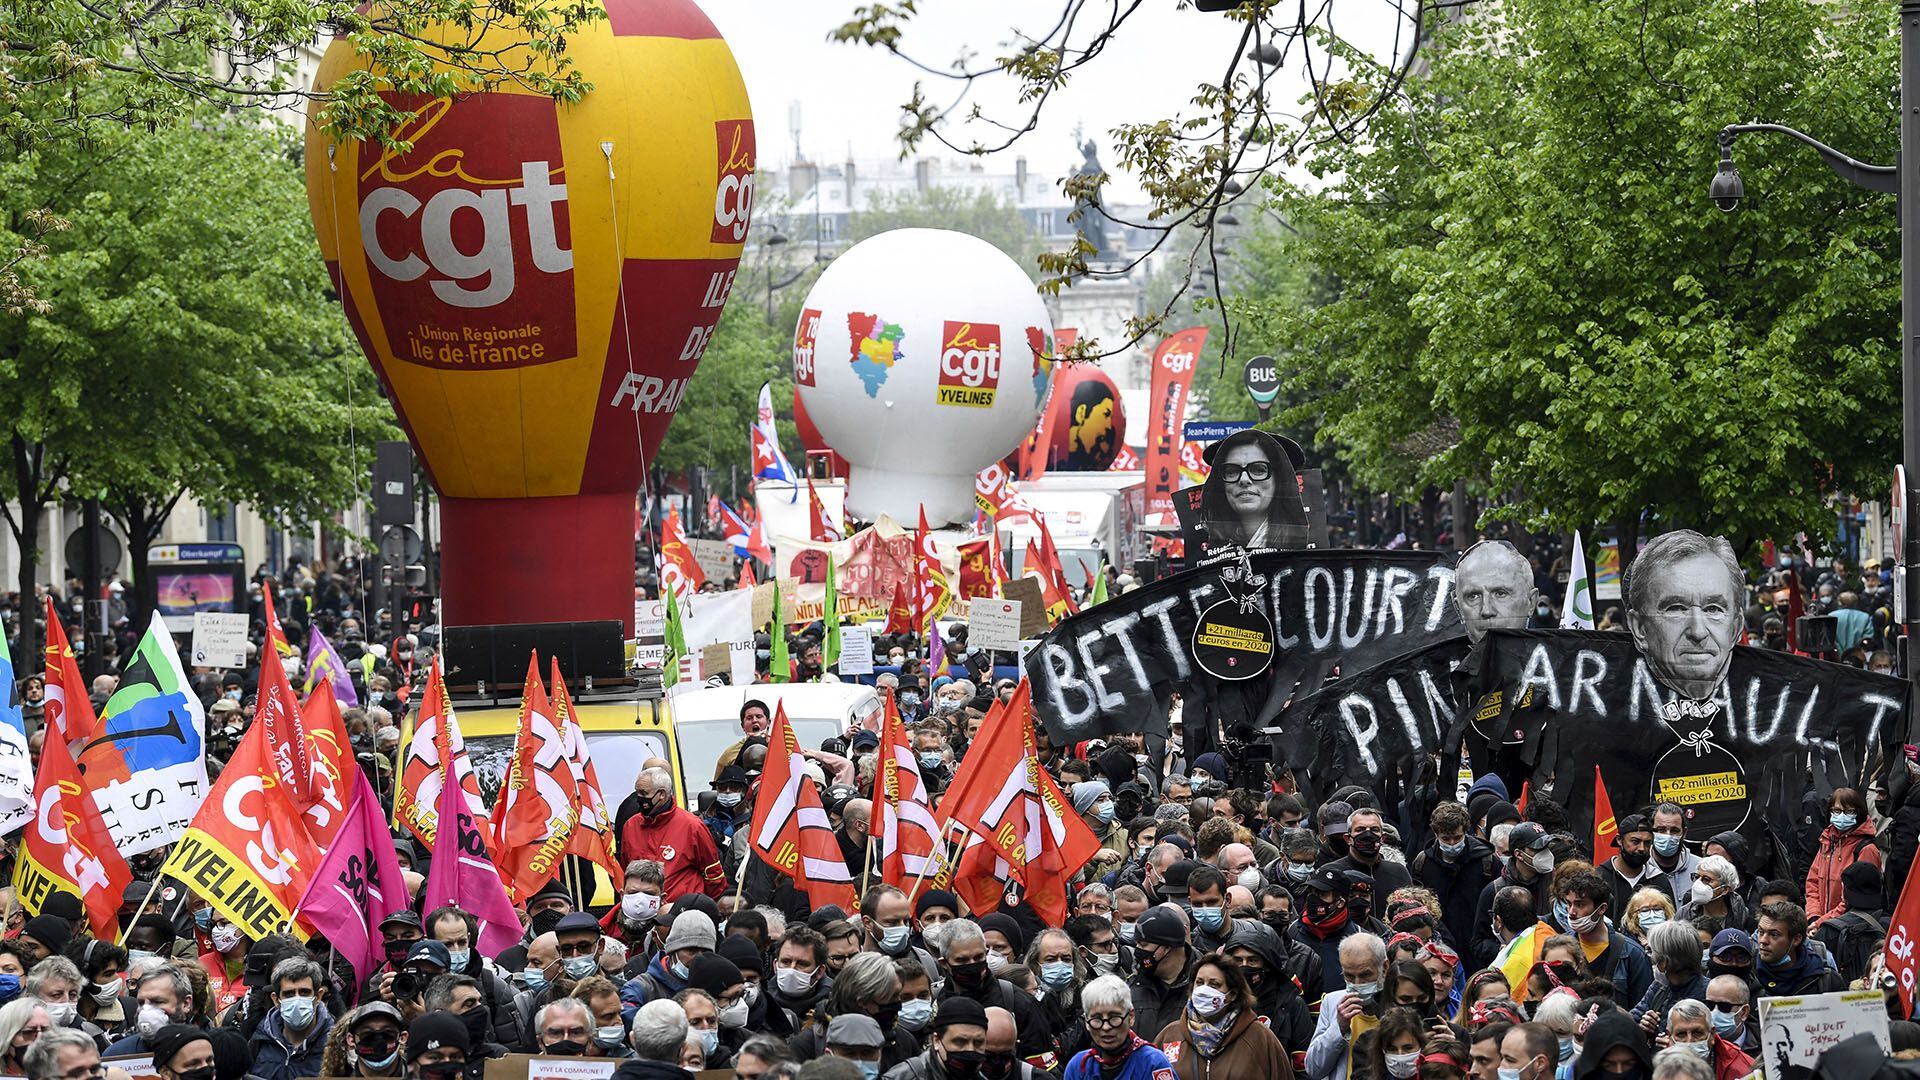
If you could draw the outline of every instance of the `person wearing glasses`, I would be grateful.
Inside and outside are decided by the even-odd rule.
[[[1297,549],[1306,547],[1308,536],[1307,519],[1295,475],[1304,458],[1297,444],[1253,428],[1233,434],[1210,448],[1207,459],[1212,468],[1202,494],[1201,508],[1209,553],[1232,547]]]
[[[25,1074],[35,1080],[129,1080],[124,1069],[103,1067],[97,1045],[91,1036],[76,1028],[53,1028],[37,1039],[24,1055]],[[207,1050],[211,1061],[211,1043],[204,1043]]]
[[[1082,990],[1081,1003],[1091,1047],[1074,1056],[1065,1070],[1065,1080],[1153,1080],[1171,1075],[1172,1064],[1167,1055],[1134,1031],[1135,1017],[1131,992],[1127,984],[1117,976],[1107,975],[1093,980]]]
[[[4,1046],[4,1056],[0,1058],[0,1076],[26,1076],[22,1061],[24,1051],[55,1025],[45,1005],[34,997],[21,997],[0,1007],[0,1046]]]

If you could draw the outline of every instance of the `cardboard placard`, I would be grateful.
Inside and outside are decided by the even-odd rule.
[[[841,633],[841,648],[837,665],[838,673],[843,676],[872,674],[874,667],[871,631],[865,627],[843,626]]]
[[[502,1057],[486,1061],[483,1074],[484,1080],[608,1080],[620,1062],[614,1059],[571,1056],[509,1054]]]
[[[707,579],[717,584],[722,584],[735,575],[734,554],[731,545],[724,540],[696,539],[688,541],[696,562]]]
[[[704,677],[723,672],[732,672],[731,646],[725,642],[703,646],[700,651],[700,666]]]
[[[246,613],[194,612],[189,666],[240,669],[246,666],[249,621]]]
[[[1004,598],[975,598],[970,606],[968,618],[968,642],[970,647],[1012,651],[1019,647],[1023,605],[1022,601]]]
[[[150,1053],[145,1055],[129,1055],[101,1058],[101,1064],[106,1067],[117,1067],[123,1069],[135,1080],[147,1080],[159,1077],[159,1072]]]
[[[1021,604],[1018,639],[1037,638],[1044,636],[1051,628],[1046,615],[1046,608],[1040,583],[1034,578],[1022,576],[1004,583],[1001,590],[1003,599]]]
[[[1864,1033],[1873,1035],[1884,1051],[1890,1052],[1888,1017],[1882,992],[1876,988],[1787,998],[1763,998],[1759,1000],[1760,1048],[1756,1057],[1766,1080],[1792,1080],[1810,1076],[1818,1056],[1851,1036]]]

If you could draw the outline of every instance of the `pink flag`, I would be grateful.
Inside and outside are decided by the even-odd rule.
[[[443,763],[442,788],[428,880],[424,887],[423,909],[430,911],[442,905],[453,905],[473,914],[482,926],[477,944],[484,955],[493,955],[518,943],[523,931],[521,925],[487,849],[485,839],[474,820],[468,800],[453,774],[451,757]]]
[[[296,907],[300,918],[322,934],[352,966],[358,978],[365,980],[384,963],[382,936],[376,927],[390,913],[406,909],[409,901],[383,807],[363,773],[355,769],[355,788],[341,828]]]

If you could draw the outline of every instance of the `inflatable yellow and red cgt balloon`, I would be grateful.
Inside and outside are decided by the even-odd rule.
[[[316,233],[354,330],[442,497],[444,618],[451,626],[618,618],[631,629],[634,498],[730,296],[752,208],[756,143],[748,98],[734,58],[712,23],[691,0],[603,0],[607,15],[570,36],[567,55],[595,89],[571,106],[506,82],[497,90],[450,99],[390,98],[418,116],[401,134],[412,148],[397,153],[370,142],[334,142],[310,120],[306,142],[307,180]],[[315,82],[318,90],[368,63],[345,39],[329,47]],[[511,24],[487,29],[481,49],[513,45]]]

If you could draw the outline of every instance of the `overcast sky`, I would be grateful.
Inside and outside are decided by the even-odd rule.
[[[782,166],[796,157],[789,110],[800,106],[800,146],[808,157],[823,163],[894,156],[901,104],[909,100],[916,79],[923,81],[929,101],[947,103],[961,84],[921,72],[883,50],[828,42],[825,35],[849,16],[858,0],[698,0],[731,44],[752,99],[762,166]],[[1081,161],[1071,136],[1077,124],[1095,139],[1108,172],[1118,173],[1107,131],[1118,124],[1168,116],[1184,108],[1200,81],[1218,81],[1230,63],[1241,27],[1223,16],[1176,8],[1176,0],[1145,0],[1102,55],[1075,76],[1047,105],[1038,128],[1001,154],[1010,172],[1012,156],[1023,153],[1036,173],[1055,177],[1075,170]],[[903,39],[903,52],[943,69],[965,48],[987,61],[1004,54],[1013,27],[1038,35],[1058,19],[1064,0],[928,0]],[[1394,16],[1384,0],[1337,0],[1340,31],[1383,55],[1391,48]],[[975,82],[975,92],[990,117],[1025,119],[1008,92],[1014,83],[1001,76]],[[1288,84],[1273,96],[1287,109],[1305,85],[1293,63]],[[1085,9],[1105,21],[1107,6],[1096,1]],[[1117,193],[1137,192],[1136,186],[1116,176]]]

